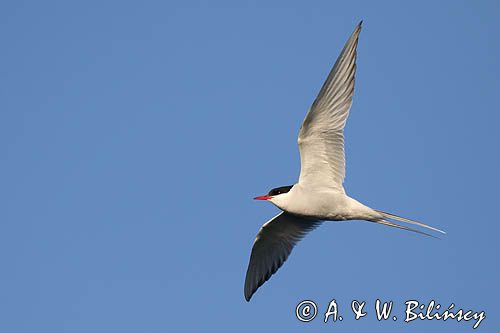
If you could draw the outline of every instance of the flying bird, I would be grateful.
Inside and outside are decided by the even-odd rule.
[[[254,199],[269,201],[283,211],[262,226],[254,242],[245,279],[244,295],[248,302],[256,290],[272,276],[283,264],[298,241],[324,221],[363,220],[432,236],[424,232],[391,222],[390,219],[417,225],[439,232],[444,232],[431,226],[389,213],[373,209],[348,196],[344,190],[343,183],[345,176],[344,129],[351,105],[354,92],[357,48],[358,41],[362,26],[362,20],[347,41],[319,93],[309,110],[300,129],[298,138],[301,166],[298,184],[274,188],[266,195],[259,196]]]

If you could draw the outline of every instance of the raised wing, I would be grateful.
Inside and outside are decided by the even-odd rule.
[[[307,233],[317,227],[322,222],[314,220],[304,219],[294,215],[282,212],[263,225],[256,237],[252,250],[246,276],[244,290],[245,298],[248,302],[256,290],[263,284],[281,267],[288,257],[296,243],[302,239]]]
[[[299,183],[303,184],[336,188],[343,192],[343,182],[345,177],[344,128],[352,102],[354,90],[356,63],[356,50],[362,22],[360,22],[347,42],[306,116],[299,133],[298,141],[301,159],[301,169]]]

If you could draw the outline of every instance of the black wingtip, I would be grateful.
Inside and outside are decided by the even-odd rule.
[[[249,288],[247,285],[247,280],[245,280],[244,296],[246,301],[249,302],[253,295],[253,293]]]
[[[363,21],[362,19],[358,24],[359,27],[362,27]]]

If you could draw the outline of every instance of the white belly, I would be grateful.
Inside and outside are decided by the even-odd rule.
[[[343,193],[336,190],[328,189],[323,189],[312,191],[308,191],[302,188],[297,183],[288,193],[277,196],[271,200],[277,207],[287,212],[294,214],[317,219],[338,221],[349,220],[370,220],[382,217],[370,208],[349,197]]]

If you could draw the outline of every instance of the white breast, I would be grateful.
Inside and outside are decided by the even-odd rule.
[[[311,190],[303,187],[298,183],[287,193],[279,195],[270,200],[271,202],[284,211],[301,216],[325,220],[343,220],[380,218],[379,214],[374,211],[370,208],[347,196],[346,194],[335,189],[327,188],[322,188]]]

